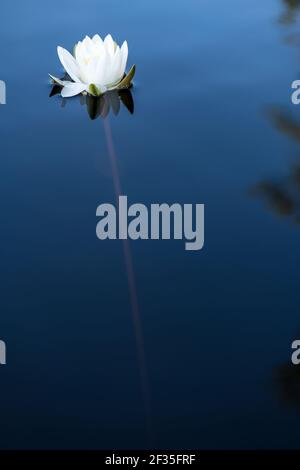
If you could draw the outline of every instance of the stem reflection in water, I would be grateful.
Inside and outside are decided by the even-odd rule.
[[[80,95],[79,100],[81,105],[85,106],[90,119],[94,120],[98,118],[103,118],[104,131],[110,162],[113,180],[114,190],[117,203],[122,192],[115,149],[111,128],[108,117],[111,110],[115,116],[119,114],[122,104],[132,115],[134,111],[134,103],[131,91],[128,89],[108,92],[98,98],[90,95]],[[145,413],[147,434],[149,447],[153,447],[153,432],[151,406],[150,391],[146,361],[143,332],[140,315],[135,275],[129,242],[126,238],[123,242],[123,249],[129,292],[133,321],[136,342],[138,361],[142,395]],[[57,95],[61,92],[61,86],[55,85],[51,88],[50,97]],[[61,99],[61,106],[64,107],[66,103],[67,99]]]

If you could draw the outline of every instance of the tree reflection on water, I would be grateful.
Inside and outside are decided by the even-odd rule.
[[[263,180],[253,187],[250,192],[253,196],[260,197],[265,203],[268,208],[275,214],[286,217],[290,220],[297,224],[300,223],[300,157],[290,165],[285,175],[277,178]],[[282,133],[286,134],[289,138],[300,143],[300,120],[295,119],[292,114],[288,113],[285,109],[273,107],[267,111],[268,118],[273,126]]]
[[[298,12],[300,11],[300,0],[281,0],[284,5],[284,11],[281,15],[279,19],[280,23],[287,24],[291,24],[296,22]]]
[[[293,363],[285,363],[276,368],[274,375],[274,379],[276,388],[278,392],[279,398],[283,404],[296,407],[300,407],[300,367],[292,364]]]

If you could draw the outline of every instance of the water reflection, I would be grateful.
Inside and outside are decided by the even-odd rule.
[[[295,161],[289,168],[286,175],[277,179],[271,179],[262,181],[253,187],[250,192],[253,196],[261,198],[265,202],[267,207],[274,213],[280,216],[288,217],[298,224],[300,221],[300,161]],[[291,115],[286,109],[273,107],[267,111],[267,116],[271,124],[280,132],[285,134],[291,139],[300,142],[300,122]]]
[[[259,197],[263,198],[266,203],[271,210],[278,215],[283,216],[289,216],[293,214],[295,210],[295,204],[289,193],[288,188],[282,187],[280,183],[278,183],[271,181],[265,181],[260,183],[252,189],[252,194]]]
[[[281,23],[286,24],[291,24],[295,22],[296,20],[297,14],[300,9],[300,0],[282,0],[285,9],[283,13],[281,14],[280,19],[279,19]]]
[[[103,118],[104,134],[109,158],[110,162],[116,202],[118,204],[119,198],[123,193],[121,187],[121,182],[118,167],[118,161],[116,153],[112,131],[108,117],[111,110],[115,116],[119,114],[122,105],[128,110],[130,114],[134,114],[134,102],[132,92],[128,89],[108,91],[100,97],[95,97],[87,94],[72,98],[79,100],[81,106],[86,106],[89,117],[94,120],[99,117]],[[141,390],[144,407],[145,420],[145,424],[148,442],[150,447],[153,447],[154,440],[152,419],[150,389],[146,360],[143,331],[139,306],[135,271],[130,246],[127,238],[122,240],[124,258],[132,315],[132,319],[134,328],[136,345],[137,357],[139,367],[140,383]],[[50,97],[60,94],[62,87],[56,84],[54,84],[50,92]],[[66,106],[67,100],[62,98],[61,103],[62,107]]]
[[[300,367],[296,366],[291,363],[286,363],[281,365],[275,370],[274,377],[276,389],[278,393],[281,402],[286,405],[300,407]]]
[[[90,119],[94,120],[100,117],[105,119],[112,110],[114,115],[118,115],[119,112],[122,105],[128,110],[130,114],[134,114],[134,102],[132,92],[128,89],[124,89],[122,90],[115,90],[108,92],[103,95],[99,97],[95,97],[90,95],[80,95],[79,101],[82,106],[86,106],[87,111]],[[62,87],[58,85],[53,85],[49,96],[52,97],[58,94],[60,94]],[[67,99],[61,98],[61,105],[62,107],[66,106]]]
[[[266,115],[270,122],[272,126],[278,130],[279,132],[283,133],[292,139],[300,142],[300,121],[295,118],[287,109],[280,107],[273,107],[268,109]]]
[[[262,199],[266,205],[273,213],[286,219],[296,224],[300,224],[300,159],[290,164],[285,175],[275,179],[269,179],[259,182],[256,186],[251,189],[251,194]],[[275,369],[273,378],[275,386],[280,402],[291,407],[300,407],[300,368],[296,366],[289,361],[279,365]],[[276,130],[295,142],[300,142],[300,120],[295,118],[291,110],[278,106],[273,106],[267,110],[266,116],[270,123]],[[297,20],[297,16],[300,11],[300,0],[282,0],[285,10],[279,18],[279,22],[288,25],[294,24]],[[287,38],[289,43],[298,45],[299,41],[299,34],[296,32]]]
[[[292,218],[295,223],[300,223],[300,162],[295,162],[289,169],[287,175],[279,179],[274,180],[266,180],[259,182],[256,186],[251,189],[250,193],[254,196],[261,198],[269,209],[277,215]],[[273,127],[294,141],[300,142],[300,121],[295,118],[289,110],[276,106],[267,109],[266,116]],[[285,10],[280,17],[280,22],[289,25],[296,23],[297,15],[300,11],[300,0],[282,0]],[[289,37],[289,42],[296,42],[297,34]]]

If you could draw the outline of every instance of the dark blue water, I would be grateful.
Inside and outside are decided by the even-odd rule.
[[[0,368],[0,448],[299,448],[300,372],[290,365],[291,343],[300,332],[300,233],[298,209],[300,152],[300,109],[290,103],[291,81],[300,78],[300,19],[295,0],[237,0],[139,1],[63,0],[56,5],[35,0],[1,1],[0,78],[7,83],[7,105],[0,106],[1,296],[0,338],[7,343],[7,365]],[[118,115],[90,120],[86,107],[76,98],[63,103],[58,94],[50,99],[47,74],[63,75],[56,53],[57,44],[70,49],[80,38],[97,33],[129,41],[129,65],[138,65],[133,92],[134,115],[122,106]],[[202,251],[186,252],[182,241],[135,241],[123,246],[121,241],[101,241],[96,238],[96,207],[103,202],[114,202],[116,177],[131,203],[205,203],[205,245]],[[108,143],[112,135],[118,174],[112,172]]]

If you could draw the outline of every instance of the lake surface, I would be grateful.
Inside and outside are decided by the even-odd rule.
[[[0,448],[94,448],[99,449],[154,448],[300,448],[300,370],[290,365],[291,342],[300,336],[300,185],[300,108],[291,104],[291,82],[300,78],[300,2],[279,0],[207,0],[132,2],[89,0],[85,2],[63,0],[58,4],[48,4],[35,0],[1,1],[0,78],[7,84],[7,105],[0,106],[1,294],[0,338],[7,343],[7,365],[0,368]],[[112,34],[120,43],[127,39],[129,46],[128,66],[138,65],[133,89],[134,111],[133,115],[122,105],[119,114],[91,120],[79,97],[63,102],[59,95],[48,98],[51,90],[47,73],[59,76],[63,73],[55,51],[58,44],[70,50],[76,41],[92,34]],[[184,251],[184,241],[99,241],[96,236],[96,207],[103,202],[115,202],[117,181],[130,203],[205,203],[205,245],[202,251]]]

